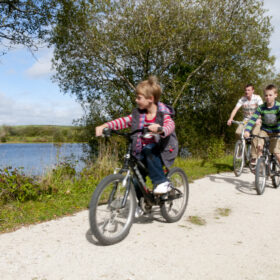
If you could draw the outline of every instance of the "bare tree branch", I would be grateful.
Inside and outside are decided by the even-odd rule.
[[[20,12],[24,13],[27,11],[22,10],[15,5],[20,4],[20,2],[19,1],[7,0],[0,0],[0,4],[5,4],[9,6],[9,12],[13,12],[11,11],[16,10]]]
[[[189,84],[189,82],[193,75],[194,76],[209,60],[208,56],[207,58],[205,58],[201,65],[197,67],[194,71],[191,72],[185,82],[181,88],[174,101],[172,105],[174,108],[176,105],[178,100],[181,96],[185,89]]]

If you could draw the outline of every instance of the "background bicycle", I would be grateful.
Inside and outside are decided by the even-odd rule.
[[[269,149],[270,141],[271,139],[276,138],[276,139],[280,138],[280,136],[262,137],[257,135],[253,135],[253,137],[257,137],[263,139],[264,139],[264,145],[262,154],[263,155],[258,158],[255,173],[255,184],[256,190],[259,195],[263,194],[264,190],[265,190],[266,182],[269,177],[272,179],[272,184],[274,188],[278,188],[280,184],[280,166],[277,159],[274,154],[270,153]]]
[[[255,166],[251,164],[251,156],[252,138],[249,138],[245,139],[244,137],[245,125],[240,138],[240,139],[236,141],[235,146],[234,152],[233,163],[234,172],[237,177],[241,175],[243,168],[247,165],[253,173]],[[232,121],[232,123],[237,124],[237,125],[242,124],[244,125],[246,123],[239,121]]]
[[[131,136],[141,130],[138,130],[131,133],[124,133],[108,129],[104,129],[105,135],[109,136],[113,133],[119,134],[127,139],[128,143],[127,151],[124,157],[123,166],[117,173],[107,176],[99,183],[94,192],[90,203],[89,216],[90,227],[92,233],[99,241],[102,245],[110,245],[118,242],[124,239],[128,234],[134,220],[136,205],[136,189],[142,193],[139,203],[144,212],[150,212],[155,205],[160,207],[161,213],[167,222],[177,222],[183,215],[187,206],[188,201],[189,189],[187,176],[183,170],[177,167],[171,169],[165,174],[171,183],[172,187],[171,191],[166,194],[159,195],[153,194],[153,191],[148,188],[142,174],[143,172],[149,174],[142,162],[135,157],[132,153],[132,143]]]

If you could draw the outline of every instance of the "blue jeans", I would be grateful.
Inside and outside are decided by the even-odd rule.
[[[160,156],[160,152],[158,147],[159,146],[154,143],[146,145],[142,150],[141,155],[141,160],[144,164],[148,170],[149,176],[150,177],[154,187],[162,183],[167,181],[166,177],[163,170],[163,164]]]
[[[149,144],[144,147],[141,153],[141,157],[140,158],[143,163],[148,171],[148,174],[143,170],[140,169],[140,172],[144,179],[148,175],[150,177],[154,187],[161,183],[168,181],[164,173],[163,169],[163,165],[158,147],[155,143],[151,143],[153,144]],[[136,194],[139,201],[142,196],[143,196],[142,192],[141,192],[136,180],[134,179],[133,178],[133,182],[135,186]]]

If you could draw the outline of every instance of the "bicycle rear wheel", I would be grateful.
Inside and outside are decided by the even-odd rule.
[[[89,214],[89,219],[91,231],[101,244],[106,245],[111,245],[121,241],[127,236],[132,225],[134,217],[136,205],[135,192],[133,185],[131,184],[129,188],[123,185],[124,176],[120,174],[114,174],[106,177],[99,183],[94,192],[90,203]]]
[[[272,183],[274,188],[278,188],[280,184],[280,167],[278,163],[274,161],[272,163]]]
[[[167,200],[160,206],[162,215],[166,221],[170,223],[178,221],[183,215],[187,206],[189,193],[189,188],[187,176],[183,170],[177,167],[173,167],[168,173],[167,177],[173,185],[174,189],[169,192]]]
[[[257,162],[255,176],[255,185],[258,196],[259,195],[263,194],[263,193],[265,189],[267,173],[266,170],[265,158],[261,157],[260,157]]]
[[[234,155],[233,162],[234,172],[237,177],[240,176],[243,170],[245,161],[244,158],[244,146],[243,141],[239,140],[238,140],[235,145]]]

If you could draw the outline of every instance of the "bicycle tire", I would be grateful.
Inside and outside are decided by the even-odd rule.
[[[265,158],[261,157],[260,157],[257,162],[255,176],[255,184],[256,190],[258,195],[262,195],[265,189],[267,173],[266,170]]]
[[[89,219],[91,232],[102,245],[111,245],[122,241],[128,234],[132,225],[134,218],[136,206],[136,197],[134,188],[131,182],[131,184],[125,206],[122,208],[122,202],[127,188],[122,185],[124,176],[120,174],[113,174],[104,178],[97,186],[92,196],[89,209]],[[103,213],[106,216],[102,217]]]
[[[169,172],[167,176],[174,188],[175,189],[168,193],[168,198],[175,197],[173,196],[179,195],[178,194],[180,190],[181,194],[179,198],[176,198],[172,200],[168,200],[163,203],[160,207],[162,216],[168,223],[172,223],[177,221],[180,220],[184,213],[186,209],[188,203],[189,191],[189,187],[187,175],[185,173],[181,168],[175,167],[169,171]]]
[[[234,172],[237,177],[240,176],[243,170],[245,161],[244,156],[244,146],[242,141],[240,140],[238,140],[235,145],[234,153],[233,164]]]
[[[256,164],[252,164],[251,161],[252,157],[251,156],[252,145],[253,144],[249,143],[247,144],[246,145],[245,150],[246,162],[248,163],[246,163],[248,166],[251,172],[253,173],[255,172]]]
[[[274,160],[272,163],[272,183],[274,188],[278,188],[280,184],[280,168],[279,164],[277,164]]]

